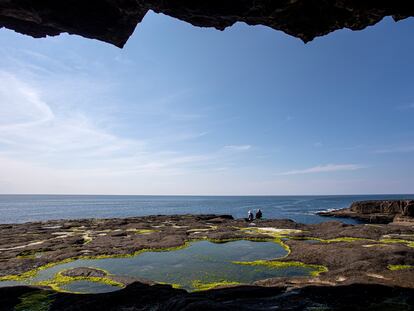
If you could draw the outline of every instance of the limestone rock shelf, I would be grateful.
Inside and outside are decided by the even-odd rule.
[[[220,243],[242,239],[277,242],[289,253],[285,257],[266,261],[268,268],[290,265],[314,265],[322,268],[318,274],[298,277],[279,277],[256,281],[252,286],[231,285],[203,292],[190,293],[170,286],[130,279],[123,279],[116,276],[105,277],[105,272],[84,267],[63,272],[63,277],[75,277],[104,278],[111,283],[122,283],[126,288],[103,294],[77,295],[30,287],[0,287],[0,310],[29,310],[34,307],[47,305],[50,310],[235,310],[265,310],[276,306],[282,310],[302,310],[325,307],[331,310],[344,310],[344,306],[357,310],[372,309],[408,310],[413,305],[414,275],[414,227],[395,224],[369,224],[349,225],[334,221],[317,224],[300,224],[290,220],[264,219],[249,223],[242,219],[234,219],[230,216],[204,215],[153,216],[118,219],[95,219],[61,220],[20,224],[0,224],[0,281],[12,282],[30,276],[40,269],[78,258],[101,258],[125,256],[150,249],[174,249],[185,246],[188,241],[207,240]]]
[[[230,216],[204,215],[174,215],[172,216],[151,216],[120,219],[95,219],[61,220],[20,224],[10,224],[0,225],[0,280],[10,277],[28,274],[37,269],[77,258],[97,258],[118,257],[148,250],[161,249],[170,250],[185,246],[189,241],[206,240],[217,242],[222,242],[245,239],[250,240],[270,240],[275,241],[288,251],[288,255],[280,260],[311,265],[323,265],[329,270],[319,275],[316,282],[336,284],[347,284],[355,282],[372,282],[396,286],[414,287],[414,271],[409,269],[403,273],[390,270],[388,266],[414,266],[414,226],[393,225],[349,225],[338,222],[327,222],[319,224],[300,224],[290,220],[272,219],[264,219],[249,223],[242,219],[234,219]],[[290,283],[292,279],[278,279],[264,281],[263,285]],[[316,283],[315,279],[301,277],[296,284]],[[381,278],[371,277],[379,274]]]
[[[414,200],[374,200],[372,201],[361,201],[355,202],[348,208],[324,212],[320,212],[319,215],[324,216],[352,218],[359,219],[366,222],[373,223],[390,223],[392,222],[401,224],[414,225]]]
[[[39,0],[0,0],[0,28],[5,27],[35,37],[55,36],[61,33],[77,34],[87,38],[98,39],[122,47],[149,10],[168,15],[201,27],[212,27],[222,30],[238,22],[244,22],[250,25],[265,25],[301,39],[306,43],[318,36],[322,36],[338,29],[347,28],[354,30],[360,30],[368,26],[376,24],[385,16],[391,16],[397,21],[414,15],[414,5],[411,1],[403,0],[385,0],[381,1],[371,0],[334,0],[330,1],[304,0],[275,1],[261,0],[230,1],[214,0],[204,1],[182,0],[165,1],[159,0],[65,0],[61,1]]]

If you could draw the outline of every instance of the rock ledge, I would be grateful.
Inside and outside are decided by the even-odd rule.
[[[319,215],[324,216],[353,218],[372,223],[391,223],[391,222],[403,224],[403,223],[414,224],[414,200],[373,200],[371,201],[359,201],[355,202],[348,208],[318,213]]]
[[[411,1],[403,0],[385,0],[381,1],[367,0],[342,0],[320,1],[299,0],[283,1],[254,0],[236,1],[193,1],[189,0],[173,1],[149,0],[77,0],[67,1],[11,0],[0,0],[0,28],[5,27],[37,38],[48,36],[53,36],[63,33],[76,34],[87,38],[98,39],[122,47],[149,10],[168,15],[200,27],[212,27],[222,30],[238,22],[244,22],[250,25],[263,25],[279,30],[308,42],[318,36],[322,36],[339,29],[346,28],[353,30],[361,30],[380,21],[386,16],[392,16],[397,21],[414,15],[414,6]]]

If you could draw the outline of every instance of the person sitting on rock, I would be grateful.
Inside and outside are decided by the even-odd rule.
[[[253,214],[251,210],[249,210],[248,213],[248,221],[253,221]]]
[[[256,219],[261,219],[262,217],[262,213],[260,209],[259,208],[256,212],[256,216],[255,214]]]

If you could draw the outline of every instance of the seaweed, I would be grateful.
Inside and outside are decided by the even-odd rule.
[[[400,239],[386,238],[384,239],[380,239],[379,241],[380,243],[391,244],[396,244],[394,243],[400,244],[404,244],[409,247],[413,247],[414,249],[414,241],[410,240]]]
[[[44,281],[36,282],[35,285],[43,286],[47,286],[58,292],[67,292],[61,288],[62,286],[70,283],[76,281],[85,281],[98,283],[105,284],[111,286],[116,286],[122,288],[126,286],[122,283],[114,280],[109,277],[110,274],[106,271],[102,269],[98,269],[105,272],[106,276],[104,277],[77,276],[67,276],[63,274],[66,270],[61,271],[56,274],[53,279],[46,280]]]
[[[236,286],[242,284],[238,282],[236,282],[223,280],[215,282],[207,283],[205,283],[200,280],[195,280],[192,282],[192,286],[195,290],[196,291],[203,291],[212,289],[223,286]]]
[[[282,261],[262,260],[259,260],[255,261],[246,262],[240,261],[234,261],[231,263],[242,265],[261,266],[265,266],[270,268],[281,269],[291,267],[295,267],[308,268],[314,270],[310,272],[310,275],[315,277],[322,273],[327,272],[328,270],[327,266],[312,264],[307,264],[302,262],[296,261]]]
[[[392,271],[397,271],[401,270],[414,269],[414,265],[388,265],[387,268]]]
[[[53,298],[53,294],[46,291],[41,290],[25,294],[19,297],[20,301],[21,302],[14,307],[14,311],[48,311],[51,305],[54,300]]]

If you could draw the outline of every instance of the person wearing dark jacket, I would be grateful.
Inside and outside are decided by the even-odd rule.
[[[253,221],[253,214],[251,210],[249,210],[248,213],[248,221]]]

